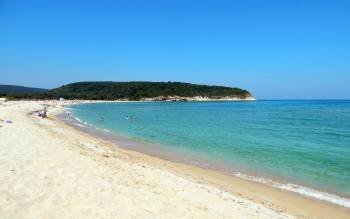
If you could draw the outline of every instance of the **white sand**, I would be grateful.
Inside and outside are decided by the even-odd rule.
[[[264,206],[223,191],[213,186],[206,185],[145,162],[138,160],[100,140],[89,136],[65,125],[55,119],[50,114],[51,119],[42,119],[27,113],[44,108],[41,104],[33,102],[10,102],[0,105],[0,119],[8,119],[13,121],[12,125],[0,121],[0,177],[0,218],[289,218],[290,216],[276,212]],[[50,109],[50,113],[62,109]]]

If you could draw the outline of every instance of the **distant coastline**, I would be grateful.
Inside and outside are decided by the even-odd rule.
[[[249,97],[241,99],[236,97],[220,97],[222,98],[216,97],[218,98],[210,97],[203,97],[199,96],[195,97],[184,97],[174,96],[166,97],[161,96],[157,97],[149,98],[144,98],[137,100],[124,99],[108,100],[96,100],[76,99],[72,99],[68,100],[62,99],[61,101],[59,100],[46,99],[40,101],[55,101],[60,104],[66,105],[85,104],[103,103],[107,103],[130,102],[250,102],[257,101],[257,99],[253,97]]]
[[[159,97],[147,98],[143,98],[139,101],[199,101],[197,102],[204,101],[255,101],[257,100],[253,97],[251,97],[239,98],[234,96],[212,97],[201,96],[189,97],[171,96],[157,96]]]

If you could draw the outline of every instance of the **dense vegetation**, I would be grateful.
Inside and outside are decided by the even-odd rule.
[[[26,94],[41,93],[49,91],[47,89],[35,88],[21,86],[11,85],[0,85],[0,94],[4,94],[2,95],[9,94],[19,94],[28,93]]]
[[[58,98],[62,97],[68,99],[81,99],[104,100],[127,99],[134,100],[138,100],[142,98],[147,98],[163,96],[165,97],[170,96],[190,97],[199,96],[205,96],[214,98],[218,98],[228,96],[243,98],[251,96],[249,92],[238,88],[234,88],[219,86],[195,85],[195,84],[176,82],[78,82],[76,83],[68,84],[55,89],[50,90],[44,93],[11,95],[12,98],[36,98],[40,99],[47,98]]]

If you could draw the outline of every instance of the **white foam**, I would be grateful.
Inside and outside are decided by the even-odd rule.
[[[87,127],[85,125],[78,123],[76,123],[76,126],[83,127]]]
[[[77,117],[74,118],[81,123],[83,122]]]
[[[346,198],[333,194],[317,190],[303,186],[298,185],[290,183],[285,184],[276,182],[270,179],[268,179],[260,177],[255,177],[247,175],[240,173],[236,173],[232,175],[239,177],[243,179],[261,183],[266,184],[270,186],[284,190],[290,191],[296,193],[309,197],[324,201],[325,201],[348,208],[350,208],[350,200]]]

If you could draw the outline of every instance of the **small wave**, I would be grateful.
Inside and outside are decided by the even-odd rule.
[[[109,134],[110,130],[106,129],[103,129],[104,132],[108,132]]]
[[[350,200],[339,196],[334,194],[331,194],[326,192],[320,191],[310,188],[290,183],[285,184],[276,182],[266,178],[258,177],[251,176],[240,173],[235,173],[234,176],[247,180],[262,183],[280,189],[300,194],[309,197],[324,201],[325,201],[348,208],[350,208]]]
[[[75,118],[78,122],[83,123],[78,117],[75,117]]]
[[[80,127],[84,127],[82,128],[87,127],[85,125],[78,123],[76,123],[75,125]]]
[[[349,134],[343,133],[345,134],[341,133],[337,133],[329,132],[324,132],[325,135],[339,137],[344,137],[349,138],[350,136]]]

